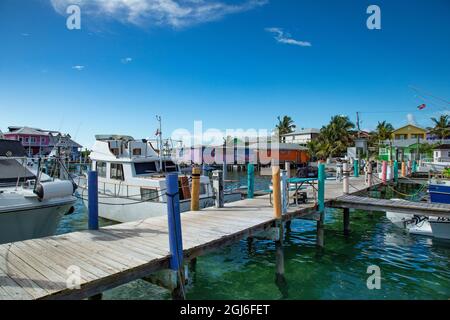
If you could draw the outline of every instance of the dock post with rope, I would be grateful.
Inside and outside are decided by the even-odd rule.
[[[326,178],[325,165],[324,163],[320,163],[318,167],[318,209],[320,216],[319,220],[317,222],[317,246],[323,249],[324,243],[324,233],[325,211],[325,182]]]
[[[182,232],[180,210],[180,202],[178,176],[177,172],[166,175],[167,216],[167,231],[168,235],[170,256],[168,269],[162,269],[141,279],[143,280],[166,289],[171,292],[172,299],[177,300],[185,300],[185,276],[183,260],[183,249]],[[192,267],[195,263],[195,260],[188,264]]]
[[[359,159],[354,159],[353,166],[354,164],[354,175],[355,177],[359,177]]]
[[[403,161],[402,160],[401,174],[403,178],[406,177],[406,163]]]
[[[255,173],[255,169],[254,164],[249,163],[247,167],[247,198],[249,199],[253,199],[254,197],[254,187]]]
[[[98,175],[97,171],[89,171],[88,176],[88,230],[98,230],[99,226],[98,219]]]
[[[191,211],[199,211],[200,209],[199,205],[200,187],[200,180],[201,172],[199,168],[197,167],[193,167],[192,170],[192,182],[191,203]]]
[[[394,161],[393,170],[393,174],[394,182],[397,183],[398,183],[398,177],[399,179],[398,172],[398,161],[396,160]]]
[[[382,164],[382,183],[385,184],[387,183],[387,161],[383,161]]]

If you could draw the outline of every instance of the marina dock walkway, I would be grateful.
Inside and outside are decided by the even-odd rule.
[[[344,195],[331,201],[330,206],[336,208],[347,208],[374,211],[391,211],[408,214],[415,214],[427,216],[450,217],[450,205],[446,204],[419,202],[415,202],[403,200],[396,200],[378,199],[349,195]]]
[[[128,282],[145,277],[154,272],[168,268],[170,258],[167,219],[166,215],[139,221],[109,226],[96,231],[83,231],[45,238],[0,245],[0,299],[80,299],[89,297]],[[191,259],[272,227],[275,221],[272,207],[267,196],[230,203],[220,209],[210,208],[197,212],[186,212],[181,215],[184,255],[186,259]],[[303,217],[315,212],[315,204],[311,202],[293,207],[283,217],[283,221]],[[327,184],[326,199],[330,200],[342,194],[342,185],[333,181]],[[67,289],[68,280],[79,271],[81,281],[79,289]],[[362,178],[356,178],[351,180],[353,186],[361,191],[367,187]]]
[[[45,238],[0,245],[0,299],[81,299],[89,297],[134,280],[146,277],[150,274],[168,268],[170,259],[167,216],[162,216],[139,221],[109,226],[96,231],[83,231]],[[276,223],[268,195],[227,204],[224,209],[209,208],[196,212],[186,212],[181,215],[184,256],[189,260],[270,228]],[[356,202],[364,203],[362,199],[343,196],[342,184],[335,181],[327,180],[325,198],[328,205],[337,206],[345,200],[353,199],[352,206]],[[282,217],[286,221],[297,218],[304,218],[316,212],[315,204],[311,202],[290,207],[288,213]],[[363,177],[350,179],[353,193],[367,188]],[[79,289],[68,289],[74,276],[79,274],[80,284]]]

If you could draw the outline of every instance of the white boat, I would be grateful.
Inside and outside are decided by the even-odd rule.
[[[25,151],[19,141],[5,140],[0,140],[0,243],[6,243],[49,236],[54,234],[61,219],[64,215],[72,210],[77,199],[73,195],[75,187],[71,181],[55,181],[44,175],[38,175],[29,170],[26,165]]]
[[[165,178],[167,173],[176,172],[180,174],[179,180],[180,188],[180,211],[184,212],[190,210],[190,176],[180,172],[179,167],[168,157],[159,155],[148,140],[136,140],[129,136],[109,135],[96,136],[96,141],[89,156],[92,163],[91,169],[98,172],[98,191],[99,197],[98,204],[100,217],[119,222],[129,222],[167,214],[166,189]],[[200,208],[210,207],[214,205],[213,190],[208,176],[200,176]],[[80,193],[86,206],[88,205],[88,187],[86,177],[80,177],[77,182],[80,187]],[[227,202],[240,200],[241,195],[237,193],[224,195]]]
[[[400,228],[405,228],[409,233],[418,235],[427,236],[433,237],[441,239],[450,239],[450,219],[446,218],[434,217],[427,217],[413,213],[409,214],[388,211],[385,216],[395,225]],[[390,199],[393,200],[400,200],[398,199]]]

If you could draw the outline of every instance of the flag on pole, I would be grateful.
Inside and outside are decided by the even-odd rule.
[[[159,136],[161,133],[159,129],[157,129],[156,133],[155,131],[155,136]]]
[[[419,110],[422,110],[426,108],[426,104],[423,104],[417,107]]]

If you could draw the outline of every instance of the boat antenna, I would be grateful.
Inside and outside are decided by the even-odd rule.
[[[164,171],[163,170],[162,165],[162,147],[163,149],[162,140],[162,127],[161,120],[162,120],[161,116],[156,115],[156,118],[159,123],[159,128],[157,132],[159,136],[159,150],[160,168],[160,172]]]

